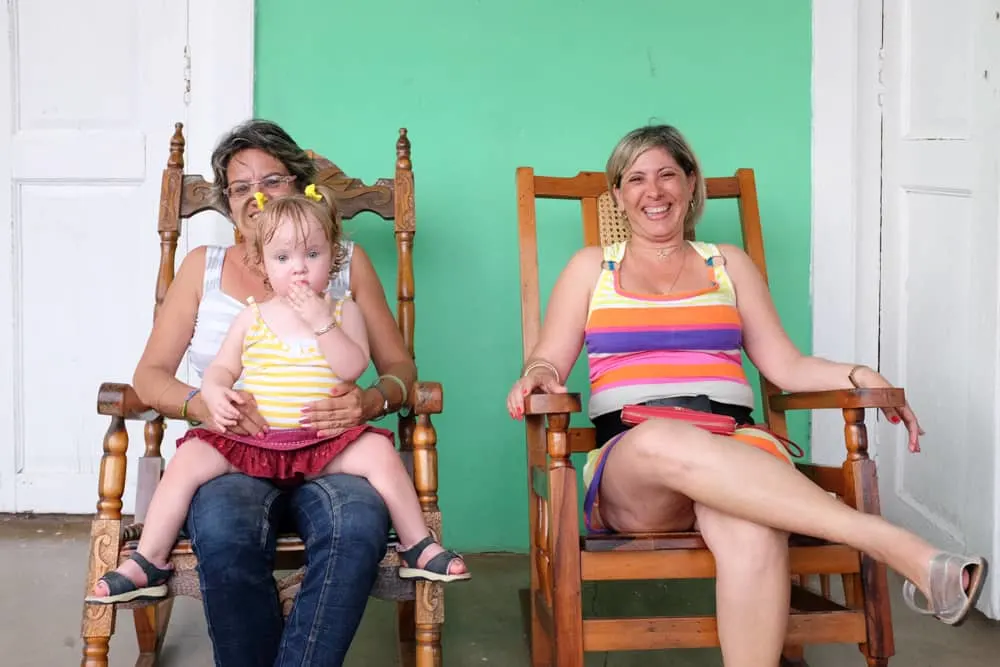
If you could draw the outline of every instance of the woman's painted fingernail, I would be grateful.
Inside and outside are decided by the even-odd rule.
[[[890,421],[895,424],[899,423],[900,422],[900,418],[898,416],[894,416],[890,418]]]

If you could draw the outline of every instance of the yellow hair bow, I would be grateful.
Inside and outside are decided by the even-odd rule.
[[[254,193],[254,197],[256,201],[258,209],[263,211],[264,206],[267,201],[267,197],[265,196],[263,192],[258,191]]]
[[[305,188],[304,195],[308,198],[316,202],[322,201],[323,197],[317,190],[315,184],[310,184]]]

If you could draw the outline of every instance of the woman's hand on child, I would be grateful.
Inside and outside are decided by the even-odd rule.
[[[328,293],[321,296],[306,285],[298,284],[293,284],[289,289],[287,300],[299,317],[305,323],[314,331],[320,330],[329,325],[333,317],[333,303]]]
[[[303,409],[303,416],[300,422],[303,428],[315,429],[320,437],[332,437],[347,429],[364,423],[363,390],[352,382],[340,382],[332,388],[330,397],[312,402]]]
[[[237,406],[241,406],[245,401],[244,397],[238,392],[231,388],[220,385],[204,384],[201,392],[210,416],[211,422],[218,428],[223,431],[238,425],[243,416]]]

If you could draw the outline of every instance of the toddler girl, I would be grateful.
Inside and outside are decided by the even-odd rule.
[[[261,193],[256,194],[261,211],[252,260],[264,269],[273,297],[259,305],[251,297],[248,307],[235,319],[213,363],[205,371],[201,392],[212,417],[211,428],[194,427],[178,440],[178,447],[151,500],[137,551],[116,570],[103,575],[86,601],[101,604],[163,598],[167,593],[166,583],[173,571],[167,561],[197,487],[220,475],[236,472],[272,480],[277,484],[291,484],[336,472],[366,477],[384,500],[401,543],[401,577],[446,582],[470,578],[462,557],[439,546],[428,533],[412,481],[395,449],[391,431],[363,424],[326,438],[299,426],[302,408],[309,402],[326,397],[337,382],[356,380],[369,365],[368,335],[359,308],[349,297],[333,302],[327,292],[330,279],[338,271],[339,221],[331,197],[310,184],[303,195],[290,195],[267,202]],[[264,436],[240,436],[226,431],[236,424],[243,397],[232,388],[242,376],[243,389],[253,395],[261,415],[269,424]]]

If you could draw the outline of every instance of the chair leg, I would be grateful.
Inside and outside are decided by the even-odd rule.
[[[115,605],[97,605],[84,603],[82,611],[81,634],[83,645],[81,667],[108,667],[108,660],[110,639],[115,629],[116,611]],[[90,552],[85,588],[86,593],[91,591],[100,577],[116,565],[121,538],[121,519],[111,519],[99,518],[94,520],[91,529]]]
[[[540,587],[529,589],[530,601],[531,626],[529,639],[531,652],[531,667],[549,667],[552,663],[552,639],[547,632],[541,621],[538,607],[541,603],[539,597],[543,595]]]
[[[888,584],[887,570],[885,565],[877,562],[866,556],[862,556],[860,579],[860,587],[863,595],[867,632],[867,641],[859,646],[867,661],[869,667],[887,667],[889,660],[895,653]]]
[[[792,647],[793,652],[790,654],[787,648],[785,652],[783,652],[780,663],[780,667],[809,667],[803,656],[801,647]]]
[[[156,667],[160,651],[165,637],[173,606],[173,598],[168,598],[162,602],[133,610],[133,617],[140,653],[136,663],[136,667]]]
[[[415,605],[413,600],[397,601],[396,613],[399,660],[400,667],[416,667],[416,638]]]
[[[83,636],[83,654],[81,662],[81,667],[108,667],[108,660],[110,636],[94,637],[96,636]]]
[[[809,667],[804,658],[804,647],[800,646],[789,646],[785,645],[781,656],[780,667]]]
[[[423,581],[419,581],[416,585],[414,615],[416,667],[442,667],[442,658],[441,630],[444,620],[444,600],[442,584]]]

